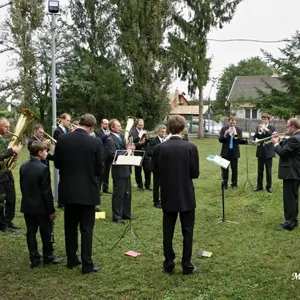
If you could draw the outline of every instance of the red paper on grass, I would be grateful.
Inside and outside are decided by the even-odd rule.
[[[136,257],[140,255],[142,253],[135,252],[137,251],[130,250],[126,252],[125,255],[133,257]]]

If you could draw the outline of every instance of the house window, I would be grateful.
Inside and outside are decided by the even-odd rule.
[[[249,118],[250,120],[251,116],[251,110],[249,109],[245,109],[245,118]]]
[[[256,109],[252,109],[252,119],[257,119],[257,110]]]

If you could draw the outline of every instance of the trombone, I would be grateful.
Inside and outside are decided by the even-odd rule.
[[[261,143],[269,144],[273,142],[270,140],[274,137],[278,137],[282,139],[285,138],[288,133],[289,132],[284,132],[282,133],[277,133],[267,137],[261,139],[257,139],[253,142],[257,145]]]

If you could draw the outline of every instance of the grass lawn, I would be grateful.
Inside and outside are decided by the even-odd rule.
[[[256,187],[256,169],[255,146],[247,146],[250,182],[246,182],[246,146],[241,146],[241,157],[239,161],[239,187],[237,191],[225,190],[226,214],[227,219],[240,223],[217,223],[222,217],[220,178],[220,169],[206,160],[207,154],[220,154],[220,145],[217,139],[192,140],[198,146],[200,157],[200,178],[194,181],[197,200],[193,263],[198,267],[199,272],[191,276],[181,276],[180,260],[182,251],[182,239],[178,222],[174,238],[174,248],[177,255],[175,274],[169,275],[162,272],[163,253],[162,248],[162,211],[153,207],[151,192],[133,189],[132,212],[138,218],[133,222],[134,228],[146,247],[128,232],[114,250],[110,250],[115,242],[124,230],[125,226],[112,223],[111,216],[111,195],[102,196],[102,208],[106,213],[106,220],[96,220],[93,253],[94,262],[102,265],[102,270],[94,274],[81,275],[79,267],[73,270],[67,270],[64,246],[63,221],[63,211],[58,210],[55,228],[55,255],[64,257],[64,263],[56,266],[41,267],[31,270],[29,266],[29,258],[25,236],[13,238],[7,233],[0,233],[0,299],[65,299],[162,299],[166,300],[189,299],[197,300],[216,299],[300,299],[300,280],[292,280],[294,273],[300,273],[299,239],[300,229],[289,232],[277,232],[276,228],[283,219],[282,198],[282,181],[277,179],[278,158],[273,159],[273,194],[263,191],[256,193],[252,191],[251,184]],[[18,167],[14,171],[16,183],[17,201],[15,223],[22,226],[21,232],[25,233],[25,225],[22,214],[19,213],[20,203],[20,195],[18,179]],[[199,258],[196,253],[200,248],[214,253],[211,258]],[[123,254],[129,250],[135,250],[142,253],[138,258],[127,257]],[[20,163],[27,159],[28,153],[25,149],[20,158]]]

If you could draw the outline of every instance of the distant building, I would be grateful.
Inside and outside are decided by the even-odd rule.
[[[248,119],[260,119],[261,115],[260,111],[255,108],[255,105],[251,104],[249,100],[257,99],[259,97],[258,90],[260,90],[266,93],[270,93],[270,89],[267,88],[266,84],[277,90],[282,91],[287,91],[280,80],[277,75],[258,75],[256,76],[237,76],[234,81],[227,99],[231,106],[231,110],[235,110],[237,118]],[[240,104],[235,105],[236,102],[239,102]]]

